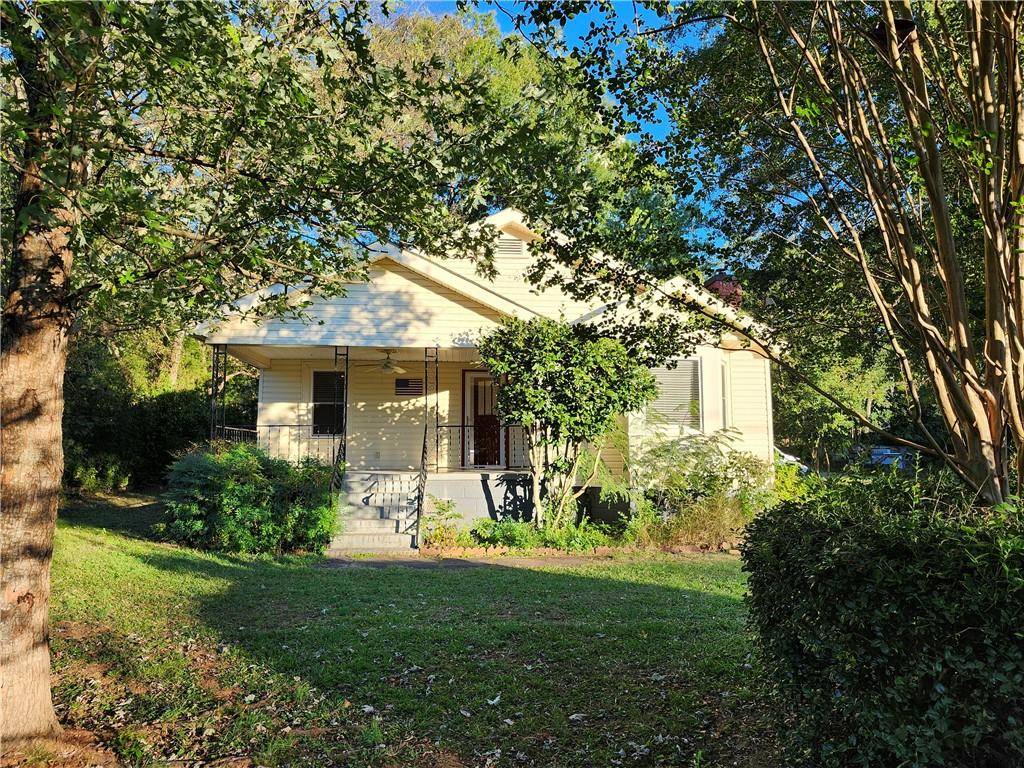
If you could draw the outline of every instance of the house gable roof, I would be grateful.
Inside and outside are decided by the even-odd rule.
[[[577,302],[556,287],[540,289],[525,279],[532,259],[526,244],[538,236],[526,226],[522,213],[508,208],[483,219],[476,227],[490,225],[501,232],[494,265],[498,275],[492,280],[477,273],[475,260],[455,257],[433,258],[413,249],[387,248],[370,259],[371,282],[353,282],[346,296],[314,299],[305,312],[313,321],[282,318],[263,319],[231,318],[221,323],[206,323],[195,331],[209,343],[244,344],[316,344],[389,347],[434,345],[465,346],[471,343],[465,336],[470,328],[497,323],[502,316],[563,318],[572,322],[588,322],[617,313],[624,319],[638,312],[625,307],[626,300]],[[659,284],[646,298],[656,313],[680,311],[665,300],[671,295],[682,296],[696,305],[738,321],[743,314],[703,289],[680,277]],[[253,307],[269,293],[286,290],[281,286],[244,297],[235,305],[243,312]],[[404,275],[404,288],[396,288],[395,279],[379,280],[382,273],[372,274],[375,268]],[[365,333],[366,324],[386,329],[390,332]],[[460,335],[451,326],[460,322],[466,326]]]
[[[239,315],[203,327],[197,331],[209,344],[292,346],[346,346],[388,348],[433,346],[456,347],[475,346],[478,333],[496,327],[504,313],[445,286],[407,267],[397,259],[385,256],[370,266],[370,280],[352,283],[345,295],[333,297],[312,297],[310,305],[303,309],[303,317],[261,318]]]

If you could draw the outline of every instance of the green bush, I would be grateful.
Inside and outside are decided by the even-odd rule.
[[[749,605],[767,677],[781,711],[784,741],[793,763],[812,766],[1007,766],[1024,764],[1024,528],[1019,509],[1007,505],[988,512],[966,515],[967,504],[953,486],[935,487],[894,473],[854,474],[826,481],[803,501],[782,503],[749,524],[743,554],[750,590]]]
[[[538,528],[531,522],[511,520],[497,521],[486,519],[476,523],[471,532],[476,544],[488,547],[505,547],[513,549],[531,549],[544,547],[572,552],[580,552],[594,549],[601,546],[608,546],[614,543],[605,526],[584,520],[577,525],[568,525],[557,528],[553,527]]]
[[[449,499],[441,499],[432,495],[428,495],[432,509],[423,516],[420,545],[427,548],[444,549],[451,549],[457,547],[471,547],[477,545],[469,531],[459,527],[459,523],[463,520],[456,507],[455,502]]]
[[[579,552],[592,550],[598,547],[609,546],[615,543],[608,531],[606,526],[584,519],[577,525],[568,525],[561,528],[546,528],[541,531],[543,546],[570,552]]]
[[[505,520],[497,521],[489,519],[485,519],[476,523],[471,531],[473,536],[480,545],[491,547],[505,547],[517,549],[524,549],[540,547],[544,545],[540,530],[531,522],[511,520]]]
[[[793,463],[777,461],[775,465],[768,506],[774,506],[781,503],[801,501],[814,492],[819,476],[815,473],[802,474],[799,466]]]
[[[689,435],[675,439],[654,441],[650,447],[630,459],[633,488],[618,491],[619,495],[627,495],[632,499],[634,512],[626,522],[623,537],[626,542],[640,546],[662,546],[693,545],[715,548],[730,546],[740,539],[744,527],[754,515],[772,503],[772,475],[767,464],[750,454],[730,449],[731,434],[717,433],[712,435]]]
[[[251,445],[235,445],[186,454],[171,466],[165,495],[166,517],[162,530],[168,538],[203,549],[249,553],[303,551],[323,552],[336,529],[336,500],[330,486],[332,469],[311,458],[295,465],[283,460],[270,458],[265,452]]]
[[[90,453],[73,441],[65,441],[64,451],[65,455],[65,485],[73,490],[89,492],[108,491],[124,491],[132,480],[131,470],[120,457],[107,453]]]

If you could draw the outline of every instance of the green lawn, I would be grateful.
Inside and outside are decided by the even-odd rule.
[[[130,765],[241,757],[228,765],[590,766],[595,765],[763,766],[773,763],[766,719],[754,693],[742,599],[745,583],[737,560],[727,556],[630,557],[566,567],[519,568],[501,562],[461,569],[327,568],[308,558],[266,559],[210,555],[148,540],[147,531],[160,512],[142,496],[116,503],[75,506],[61,512],[54,560],[53,633],[56,702],[64,723],[93,730]]]

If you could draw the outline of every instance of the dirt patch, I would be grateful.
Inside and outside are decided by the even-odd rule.
[[[0,768],[14,768],[18,766],[32,766],[60,768],[116,768],[122,765],[110,751],[100,746],[97,737],[89,731],[77,729],[65,729],[58,738],[37,740],[6,746],[0,757]]]
[[[105,630],[103,628],[81,622],[65,621],[53,626],[52,631],[63,638],[70,640],[79,641],[85,640],[103,634]]]

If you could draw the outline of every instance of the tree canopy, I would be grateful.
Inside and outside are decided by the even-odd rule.
[[[584,62],[594,89],[611,96],[640,133],[640,142],[667,178],[674,200],[694,203],[703,215],[701,243],[690,250],[695,268],[728,264],[754,282],[745,309],[766,324],[742,329],[776,352],[783,338],[789,350],[781,362],[798,370],[822,350],[887,348],[904,387],[919,441],[888,434],[942,460],[987,502],[999,502],[1019,486],[1024,464],[1010,465],[1010,454],[1024,455],[1024,239],[1024,76],[1021,64],[1021,4],[1008,2],[835,4],[828,2],[793,3],[707,2],[676,5],[648,1],[634,18],[621,19],[610,6],[572,53]],[[584,4],[529,4],[519,18],[555,38],[567,18],[586,10]],[[735,322],[684,296],[665,297],[728,326]],[[926,416],[930,401],[942,419],[939,431]],[[860,423],[870,423],[863,412],[846,409]]]

